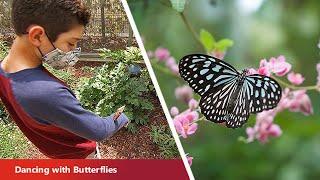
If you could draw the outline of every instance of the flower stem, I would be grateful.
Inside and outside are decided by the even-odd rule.
[[[177,75],[176,75],[173,73],[168,69],[164,67],[163,67],[159,64],[151,61],[152,66],[153,68],[158,70],[162,72],[162,73],[173,77],[177,79],[177,80],[181,80],[181,78]]]
[[[287,83],[278,78],[274,77],[276,76],[271,76],[271,77],[281,84],[291,89],[296,90],[317,90],[318,87],[316,85],[312,86],[302,86],[298,87]]]
[[[202,117],[196,120],[189,124],[191,124],[196,123],[202,121],[208,121],[208,122],[210,121],[206,119],[205,116],[202,116]]]
[[[203,46],[200,40],[198,35],[194,29],[191,24],[186,17],[182,11],[181,13],[179,13],[181,18],[182,18],[183,21],[186,26],[191,33],[192,33],[193,37],[200,46],[206,51]]]

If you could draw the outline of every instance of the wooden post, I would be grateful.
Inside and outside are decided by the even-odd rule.
[[[128,43],[127,47],[128,45],[128,47],[132,46],[133,32],[132,28],[131,27],[129,21],[128,24],[129,32]]]
[[[105,16],[105,10],[104,12],[105,8],[104,10],[106,3],[105,5],[105,0],[100,0],[100,6],[101,10],[100,8],[101,14],[101,28],[102,38],[105,39],[106,37],[106,31]]]

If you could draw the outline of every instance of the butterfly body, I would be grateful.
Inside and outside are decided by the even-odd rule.
[[[232,94],[230,98],[230,102],[229,100],[227,107],[227,111],[230,112],[232,111],[236,104],[236,100],[238,95],[238,93],[240,90],[242,86],[243,82],[239,82],[237,85],[236,89]]]
[[[216,123],[224,123],[225,121],[227,127],[234,128],[241,127],[247,120],[250,114],[259,112],[276,107],[281,97],[281,87],[276,81],[269,77],[256,74],[252,75],[247,75],[248,71],[245,69],[240,73],[228,63],[210,56],[201,54],[191,54],[182,58],[179,63],[179,70],[180,74],[185,81],[187,81],[192,89],[201,96],[199,105],[202,113],[207,119]]]

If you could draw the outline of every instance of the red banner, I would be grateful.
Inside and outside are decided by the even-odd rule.
[[[59,177],[59,180],[85,180],[89,179],[98,180],[106,179],[110,180],[115,179],[137,179],[141,180],[145,179],[160,180],[166,179],[181,180],[185,180],[189,179],[182,160],[17,160],[0,160],[0,180],[7,180],[24,179],[41,180],[48,179],[57,180]]]

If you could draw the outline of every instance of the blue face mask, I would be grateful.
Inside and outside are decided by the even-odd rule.
[[[61,69],[75,65],[75,63],[79,60],[79,56],[81,53],[81,48],[79,47],[73,50],[68,52],[64,52],[58,48],[56,48],[47,35],[48,38],[50,42],[55,49],[52,51],[44,55],[38,47],[38,49],[40,53],[42,56],[43,62],[47,64],[55,69]]]

